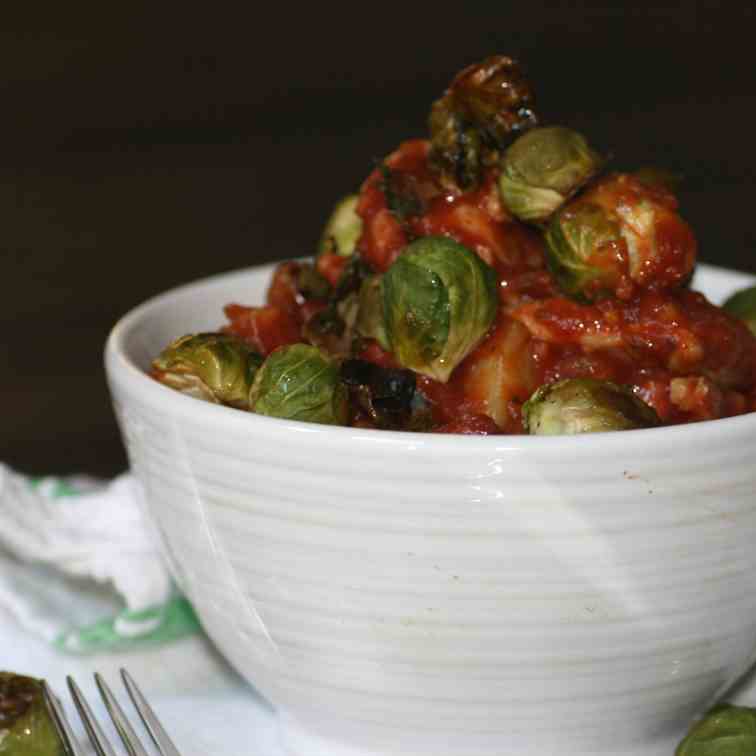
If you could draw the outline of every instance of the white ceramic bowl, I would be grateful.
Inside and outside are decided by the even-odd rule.
[[[261,302],[270,267],[220,276],[171,291],[135,309],[115,326],[106,349],[107,371],[118,419],[176,578],[196,608],[205,629],[225,655],[281,712],[283,738],[290,753],[311,756],[503,756],[507,754],[670,754],[692,718],[752,662],[756,642],[756,414],[695,425],[573,437],[463,437],[358,430],[282,421],[207,404],[181,395],[149,379],[142,371],[164,345],[179,334],[218,327],[225,302]],[[696,284],[714,299],[750,282],[749,277],[703,267]]]

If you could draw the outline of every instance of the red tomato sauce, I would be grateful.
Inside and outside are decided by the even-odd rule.
[[[468,193],[452,193],[435,180],[428,163],[429,143],[423,139],[405,142],[367,177],[361,188],[357,210],[364,227],[356,248],[360,256],[376,273],[384,273],[406,246],[416,238],[433,235],[449,236],[472,250],[496,271],[499,280],[500,313],[490,332],[444,384],[418,374],[416,385],[431,407],[438,432],[481,434],[522,432],[521,404],[541,385],[565,378],[591,377],[628,385],[656,411],[664,423],[680,423],[728,416],[756,410],[756,340],[746,326],[683,285],[695,263],[696,241],[688,225],[676,214],[677,200],[664,188],[647,186],[629,175],[611,176],[601,180],[580,199],[611,209],[614,218],[627,222],[625,236],[606,250],[617,270],[614,295],[588,305],[563,296],[547,267],[541,234],[510,217],[499,198],[496,169],[492,169],[480,187]],[[267,306],[256,308],[227,305],[228,330],[241,336],[265,354],[277,346],[302,340],[302,327],[325,303],[302,300],[295,289],[297,262],[280,265],[271,281]],[[332,253],[319,256],[316,269],[334,286],[349,259]],[[391,354],[370,339],[356,356],[384,367],[399,367]],[[411,196],[416,211],[405,216],[388,206],[387,175],[395,191]]]

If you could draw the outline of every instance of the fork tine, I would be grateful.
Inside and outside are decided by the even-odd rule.
[[[83,723],[86,729],[91,742],[97,752],[98,756],[117,756],[113,748],[104,733],[83,694],[72,677],[68,676],[67,681],[70,692]]]
[[[125,669],[120,669],[121,675],[126,689],[145,726],[162,756],[181,756],[177,749],[166,732],[134,680]]]
[[[46,704],[68,756],[87,756],[75,735],[60,704],[52,690],[46,681],[42,681],[43,696]]]
[[[130,756],[149,756],[147,752],[144,748],[123,711],[104,680],[99,674],[95,674],[95,680],[109,714]]]

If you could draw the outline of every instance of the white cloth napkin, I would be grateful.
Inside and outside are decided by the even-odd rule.
[[[148,519],[142,514],[140,485],[127,473],[108,483],[82,477],[29,479],[0,464],[0,669],[47,679],[67,706],[68,714],[82,742],[87,739],[67,696],[66,675],[74,675],[102,723],[109,722],[91,676],[100,672],[132,714],[117,675],[120,667],[127,667],[147,695],[183,756],[281,756],[274,712],[264,700],[234,673],[200,630],[190,605],[177,593],[160,554]],[[106,724],[110,737],[116,742],[115,732]]]
[[[140,486],[129,473],[106,483],[83,477],[29,479],[0,464],[0,607],[4,607],[30,632],[69,652],[94,653],[168,641],[198,631],[198,624],[189,604],[177,593],[163,561],[147,518],[143,516]]]

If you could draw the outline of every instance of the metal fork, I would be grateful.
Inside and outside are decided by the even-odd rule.
[[[162,726],[133,679],[125,669],[121,669],[121,677],[129,695],[156,747],[160,756],[181,756]],[[109,687],[98,673],[94,678],[109,715],[130,756],[148,756],[148,754]],[[69,676],[67,681],[70,692],[90,740],[98,756],[117,756],[80,689],[73,678]],[[86,752],[77,739],[69,723],[62,706],[46,682],[43,682],[43,690],[47,705],[69,756],[86,756]]]

